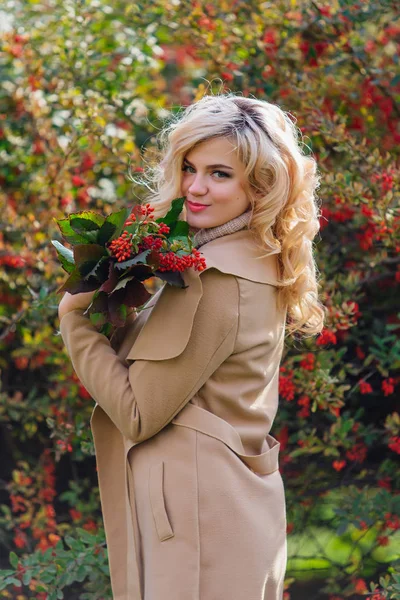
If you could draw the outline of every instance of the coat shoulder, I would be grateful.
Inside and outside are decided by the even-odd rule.
[[[239,292],[239,309],[240,315],[238,332],[236,340],[235,351],[239,352],[245,349],[258,345],[266,344],[270,347],[279,342],[285,329],[286,317],[286,310],[279,308],[277,299],[278,287],[265,283],[261,283],[252,281],[245,278],[237,277],[237,281]]]

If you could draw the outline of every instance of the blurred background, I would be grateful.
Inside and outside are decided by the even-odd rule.
[[[321,175],[321,231],[314,244],[321,275],[321,299],[329,310],[325,328],[319,336],[302,341],[288,340],[281,368],[280,410],[271,433],[281,441],[281,470],[286,485],[289,553],[285,600],[400,599],[399,393],[400,375],[400,213],[399,209],[400,17],[398,2],[365,0],[257,2],[253,1],[151,0],[139,2],[92,0],[4,0],[0,10],[0,580],[0,599],[110,599],[111,592],[92,438],[88,422],[95,403],[75,375],[58,332],[58,289],[66,278],[50,240],[61,238],[55,220],[78,210],[98,210],[104,215],[140,201],[147,189],[135,180],[157,155],[155,136],[168,116],[206,94],[233,91],[267,100],[290,112],[303,136],[304,148],[317,159]]]

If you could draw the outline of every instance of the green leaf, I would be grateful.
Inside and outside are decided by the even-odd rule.
[[[13,576],[15,571],[13,570],[0,570],[0,574],[2,578]]]
[[[117,229],[116,225],[110,222],[105,222],[98,232],[97,235],[97,243],[101,245],[105,245],[105,244],[118,236],[114,235]]]
[[[6,579],[6,580],[10,586],[12,584],[15,585],[17,587],[22,587],[22,582],[17,579],[15,577],[11,577]]]
[[[96,272],[100,265],[105,260],[110,258],[106,249],[100,245],[96,244],[79,244],[74,247],[73,251],[76,265],[84,280],[86,280]],[[102,273],[106,276],[109,269],[106,266],[106,271]]]
[[[65,542],[72,550],[80,552],[80,551],[84,550],[84,548],[80,540],[78,540],[67,534],[64,539]]]
[[[9,583],[8,584],[8,579],[3,576],[1,576],[0,583],[0,591],[1,591],[7,588]],[[2,572],[0,570],[0,576]]]
[[[171,226],[170,231],[167,235],[167,239],[182,239],[182,241],[186,241],[189,234],[189,225],[187,221],[179,220],[181,221],[177,221],[175,225]]]
[[[97,244],[103,245],[119,237],[123,231],[125,223],[128,218],[130,214],[130,208],[124,208],[117,212],[109,214],[105,220],[102,226],[99,230],[97,234]]]
[[[32,575],[32,571],[30,570],[26,570],[23,575],[22,581],[24,585],[29,585],[30,581],[31,583]]]
[[[108,564],[101,564],[100,566],[100,570],[109,577],[110,575],[109,567]]]
[[[71,218],[70,224],[72,228],[75,232],[85,234],[88,232],[95,231],[97,232],[100,228],[98,224],[88,219],[83,218],[79,217]]]
[[[15,552],[11,551],[9,555],[9,560],[11,565],[17,570],[19,559]]]
[[[51,240],[51,242],[57,251],[58,258],[61,264],[65,271],[71,273],[74,268],[75,263],[74,258],[73,251],[67,248],[60,243],[56,240]]]
[[[103,246],[96,244],[79,244],[74,246],[73,251],[75,262],[78,267],[85,262],[90,261],[96,262],[103,256],[109,256],[106,250]]]
[[[108,318],[107,313],[103,313],[98,312],[94,313],[90,313],[89,317],[92,324],[96,326],[103,325],[108,322]]]
[[[390,586],[394,589],[392,590],[399,591],[400,591],[400,584],[392,584],[392,586]]]
[[[99,282],[94,280],[91,282],[83,280],[80,272],[76,266],[68,278],[64,283],[56,292],[59,293],[67,291],[72,294],[76,294],[76,293],[93,291],[98,288]]]
[[[175,224],[175,221],[177,221],[179,216],[182,211],[184,203],[186,197],[181,197],[173,200],[171,204],[171,207],[167,214],[163,217],[156,219],[155,222],[158,223],[162,222],[169,226]]]
[[[80,527],[77,527],[76,530],[77,533],[82,540],[91,544],[94,544],[97,537],[97,535],[96,534],[92,534],[88,531]]]
[[[68,217],[60,220],[55,219],[56,222],[60,229],[62,235],[65,240],[72,245],[79,244],[92,243],[93,241],[93,232],[80,233],[76,232],[72,227],[71,223],[74,213]],[[97,232],[94,232],[95,233],[97,236]]]
[[[55,564],[51,564],[47,566],[47,572],[52,574],[55,575],[57,574],[57,566]]]
[[[82,231],[88,231],[100,228],[103,224],[105,220],[104,216],[94,211],[82,211],[75,213],[70,213],[69,218],[74,228],[82,228]],[[85,229],[86,226],[89,229]]]
[[[125,304],[121,304],[118,309],[120,314],[121,318],[125,320],[127,316],[127,307]]]
[[[151,251],[151,249],[148,249],[144,251],[137,255],[133,258],[126,261],[118,262],[116,262],[114,266],[116,268],[121,270],[129,267],[135,264],[140,263],[146,264],[146,258]]]
[[[80,582],[83,582],[88,574],[87,572],[88,568],[83,565],[80,565],[76,573],[75,579]]]
[[[107,337],[109,337],[113,332],[113,325],[110,323],[106,323],[101,327],[99,331],[104,335]],[[89,445],[85,445],[85,446],[87,450],[89,449]],[[91,444],[90,449],[94,448],[93,447]],[[92,455],[94,455],[94,451],[93,449]],[[82,449],[84,446],[84,444],[82,444]]]

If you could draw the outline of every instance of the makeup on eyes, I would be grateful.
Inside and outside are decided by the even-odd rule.
[[[224,165],[220,165],[216,164],[217,165],[209,165],[205,168],[210,169],[212,169],[218,167],[222,167],[226,169],[234,170],[229,167]],[[185,161],[182,168],[183,171],[186,167],[194,168],[194,166],[187,161],[185,159]],[[230,174],[223,172],[225,171],[216,170],[213,172],[217,172],[223,175],[227,178],[230,178],[231,176]]]

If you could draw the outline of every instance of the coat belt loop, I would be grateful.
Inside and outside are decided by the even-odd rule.
[[[266,440],[269,447],[266,452],[256,455],[246,455],[239,433],[228,422],[214,414],[198,406],[189,403],[173,418],[172,423],[176,425],[190,428],[215,438],[223,442],[244,461],[250,469],[261,475],[265,475],[270,474],[279,469],[279,455],[280,443],[270,435],[266,435]]]

